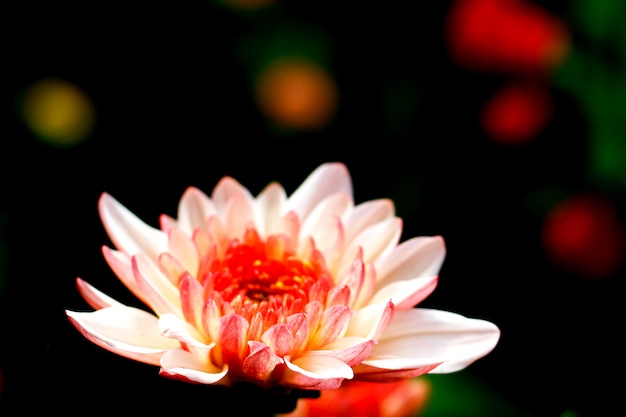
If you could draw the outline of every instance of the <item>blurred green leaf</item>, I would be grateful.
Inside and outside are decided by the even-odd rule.
[[[508,402],[491,387],[474,377],[466,371],[443,375],[431,374],[422,376],[431,383],[431,395],[427,402],[424,410],[420,413],[418,417],[500,417],[504,416],[511,417],[531,417],[529,413],[519,409]]]

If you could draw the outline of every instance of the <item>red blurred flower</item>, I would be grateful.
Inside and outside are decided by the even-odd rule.
[[[350,415],[361,417],[407,417],[416,415],[424,406],[430,393],[430,386],[426,380],[418,378],[389,383],[346,382],[339,388],[334,390],[322,391],[320,398],[310,398],[300,399],[296,408],[293,412],[286,414],[281,414],[280,417],[344,417]]]
[[[481,123],[484,129],[494,141],[509,144],[519,144],[524,143],[531,139],[544,128],[552,114],[552,102],[547,90],[544,86],[527,83],[512,83],[499,91],[484,105],[481,115]]]
[[[612,201],[607,196],[592,194],[581,194],[562,201],[553,208],[544,221],[542,233],[543,244],[549,258],[556,264],[586,278],[606,278],[614,274],[624,261],[626,238],[623,224]]]
[[[539,6],[520,0],[458,0],[453,3],[448,16],[446,30],[451,57],[463,66],[484,70],[495,70],[515,73],[550,69],[560,62],[568,44],[567,33],[562,22],[557,18]]]

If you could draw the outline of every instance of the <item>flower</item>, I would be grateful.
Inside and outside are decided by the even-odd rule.
[[[354,205],[351,178],[344,164],[327,162],[318,167],[288,198],[281,184],[271,183],[256,197],[230,176],[219,181],[210,197],[194,187],[187,188],[179,202],[177,218],[162,214],[159,230],[143,222],[106,192],[99,199],[99,214],[115,249],[103,245],[103,255],[114,273],[153,312],[120,303],[77,277],[77,289],[95,312],[66,311],[70,321],[90,341],[121,356],[160,367],[161,375],[193,383],[231,385],[241,382],[269,388],[322,390],[338,388],[344,380],[367,381],[396,381],[428,373],[446,373],[460,370],[493,350],[499,338],[499,328],[490,322],[436,309],[414,308],[435,289],[446,248],[441,236],[417,237],[399,243],[402,225],[390,200],[380,199]]]
[[[423,409],[430,393],[430,383],[422,378],[413,378],[392,382],[380,383],[345,381],[339,389],[322,391],[319,398],[310,398],[300,399],[294,411],[284,414],[279,414],[279,417],[343,417],[347,415],[352,415],[360,417],[410,417],[414,416]]]

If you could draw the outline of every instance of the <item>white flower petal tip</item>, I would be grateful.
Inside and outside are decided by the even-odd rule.
[[[460,370],[489,353],[498,343],[500,330],[492,323],[442,311],[414,308],[436,288],[446,249],[442,236],[422,236],[400,242],[403,224],[390,199],[377,199],[355,205],[350,174],[342,162],[326,162],[315,169],[290,196],[278,182],[271,182],[256,196],[231,176],[220,179],[210,194],[189,186],[179,200],[176,216],[164,213],[159,216],[159,229],[148,225],[110,195],[103,192],[98,202],[98,212],[114,248],[102,245],[102,253],[112,272],[151,312],[124,305],[79,278],[75,281],[79,292],[95,312],[66,311],[69,321],[91,342],[118,355],[160,367],[160,375],[192,383],[230,386],[243,381],[261,386],[319,390],[338,389],[345,380],[389,381],[411,378],[426,373],[445,373]]]
[[[154,365],[158,365],[162,354],[166,351],[180,346],[177,341],[163,337],[158,333],[157,318],[149,313],[132,307],[123,306],[106,308],[92,312],[78,312],[66,310],[67,315],[71,322],[88,340],[105,349],[122,356],[142,362]]]

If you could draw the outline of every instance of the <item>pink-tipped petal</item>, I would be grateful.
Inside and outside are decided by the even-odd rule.
[[[386,219],[394,217],[395,213],[395,208],[393,202],[388,199],[381,199],[377,200],[370,200],[355,206],[351,213],[344,218],[346,244],[351,243],[355,237],[362,231],[369,227]]]
[[[146,253],[154,259],[167,248],[167,237],[161,230],[153,228],[145,223],[122,205],[108,193],[103,193],[99,200],[98,206],[101,219],[106,230],[110,238],[117,248],[125,252],[130,255],[140,252]]]
[[[222,368],[218,368],[209,362],[205,363],[200,361],[192,354],[182,349],[173,349],[164,353],[160,362],[161,367],[160,374],[171,378],[178,379],[183,381],[204,384],[218,384],[225,379],[229,369],[227,364]]]
[[[244,318],[236,314],[229,314],[220,318],[220,324],[221,324],[218,344],[222,348],[223,359],[225,363],[240,362],[243,358],[247,345],[246,335],[248,330],[249,324]]]
[[[192,234],[194,229],[199,228],[204,228],[207,218],[217,213],[213,203],[205,193],[194,187],[188,187],[183,194],[179,203],[178,210],[178,225],[182,231],[188,235]]]
[[[232,177],[226,176],[221,179],[215,187],[211,195],[211,199],[213,202],[218,214],[221,216],[226,213],[226,208],[230,203],[230,202],[235,196],[242,197],[250,202],[254,201],[254,198],[247,188],[242,185]]]
[[[205,362],[208,360],[210,352],[216,344],[213,342],[207,344],[203,342],[204,336],[200,334],[196,328],[190,325],[173,314],[168,313],[162,315],[159,319],[158,324],[160,333],[165,337],[178,340],[185,348],[196,356],[200,361]]]
[[[186,320],[199,329],[202,329],[204,300],[203,295],[203,287],[196,278],[188,274],[187,274],[181,279],[180,291],[180,295],[182,311]]]
[[[248,344],[250,351],[249,355],[244,360],[242,366],[243,373],[248,377],[261,381],[265,381],[270,378],[276,367],[284,362],[279,356],[272,352],[268,346],[262,343],[255,341],[249,341]]]
[[[446,252],[444,241],[440,236],[428,237],[424,236],[411,239],[400,244],[391,251],[388,256],[378,259],[375,264],[377,273],[378,287],[379,288],[393,281],[402,281],[424,276],[437,276],[444,260]]]
[[[327,197],[315,207],[305,219],[302,224],[301,233],[302,236],[313,236],[317,243],[319,243],[320,237],[324,236],[319,234],[319,228],[329,219],[340,219],[352,208],[353,204],[352,195],[347,193],[337,193]]]
[[[338,274],[343,275],[349,268],[357,253],[362,249],[364,263],[372,262],[379,258],[384,256],[395,248],[402,233],[402,220],[396,217],[392,217],[384,220],[362,231],[346,249],[341,259]]]
[[[224,223],[226,227],[226,232],[230,237],[241,238],[250,225],[254,223],[254,215],[253,200],[246,194],[233,194],[225,205],[223,210],[224,214]]]
[[[179,343],[175,340],[164,337],[158,332],[158,318],[145,311],[132,307],[121,307],[117,306],[102,309],[92,312],[78,312],[66,310],[66,314],[74,326],[88,339],[95,344],[116,354],[138,361],[154,365],[158,365],[162,354],[167,350],[179,347]]]
[[[451,312],[429,309],[415,308],[415,309],[396,311],[393,318],[370,357],[362,363],[376,368],[397,370],[422,367],[441,363],[433,372],[442,373],[454,372],[464,368],[473,362],[489,353],[495,346],[499,339],[500,331],[493,323],[484,320],[468,318]]]
[[[317,346],[324,346],[344,336],[350,322],[353,311],[348,307],[344,305],[336,305],[330,307],[323,311],[320,326],[314,338]]]
[[[172,217],[166,214],[161,214],[159,217],[159,223],[161,231],[165,233],[169,233],[172,229],[179,228],[178,221]]]
[[[353,305],[353,309],[359,309],[371,303],[371,299],[375,291],[376,279],[377,275],[375,269],[371,263],[364,265],[364,270],[363,281],[357,297]]]
[[[180,281],[186,272],[185,270],[178,260],[172,256],[172,254],[165,252],[160,255],[158,259],[159,270],[165,275],[170,283],[175,287],[179,287]]]
[[[346,285],[339,285],[334,287],[328,292],[327,303],[326,302],[327,307],[335,305],[345,305],[349,306],[351,295],[351,289]]]
[[[372,352],[374,348],[375,342],[374,340],[369,340],[357,337],[344,337],[324,346],[322,349],[308,352],[311,355],[321,355],[334,357],[344,362],[349,366],[354,366],[360,363],[368,357]]]
[[[338,387],[344,379],[351,379],[354,375],[352,368],[342,361],[333,357],[321,355],[306,355],[291,361],[286,356],[285,363],[287,367],[285,371],[284,378],[285,382],[291,385],[304,389],[333,389]]]
[[[195,244],[190,235],[186,235],[181,229],[172,229],[168,235],[169,250],[172,255],[180,264],[188,272],[195,276],[198,272],[199,260],[199,255]]]
[[[284,188],[279,184],[275,182],[268,185],[257,197],[256,202],[255,219],[259,232],[263,236],[268,236],[272,234],[282,233],[281,224],[281,218],[283,214],[284,205],[287,199]]]
[[[434,373],[433,370],[437,368],[440,364],[435,363],[430,365],[415,368],[396,370],[392,370],[382,369],[361,364],[354,368],[355,374],[354,381],[373,382],[393,382],[417,377],[429,373]]]
[[[294,347],[294,338],[287,325],[281,324],[275,324],[263,333],[261,341],[269,347],[272,352],[281,357],[288,355],[291,353]]]
[[[347,285],[350,289],[350,298],[346,305],[353,307],[356,301],[360,294],[362,288],[365,282],[366,276],[365,266],[361,258],[356,258],[353,262],[351,267],[347,275],[340,283],[340,285]]]
[[[147,303],[146,297],[142,293],[136,281],[132,270],[131,257],[124,252],[112,249],[106,246],[102,246],[102,252],[105,259],[111,269],[124,285],[136,296],[143,302]]]
[[[394,311],[394,306],[392,302],[388,301],[370,305],[355,311],[346,332],[346,336],[353,336],[376,340],[386,328],[393,317]]]
[[[438,280],[438,276],[425,276],[405,281],[398,281],[392,282],[380,289],[372,298],[372,303],[376,303],[385,300],[391,300],[398,310],[411,308],[418,304],[429,295],[433,292],[437,285]]]
[[[108,307],[118,307],[123,306],[123,304],[108,296],[95,288],[83,280],[77,277],[76,282],[77,288],[80,293],[90,306],[97,310]]]
[[[160,271],[140,253],[132,257],[131,261],[134,277],[141,292],[145,297],[147,303],[157,315],[172,312],[182,315],[178,291]]]
[[[287,211],[293,210],[299,215],[300,219],[306,219],[311,210],[325,198],[330,195],[337,193],[343,193],[352,195],[352,184],[350,176],[347,169],[343,163],[326,163],[321,165],[311,173],[299,187],[292,193],[287,202]]]

